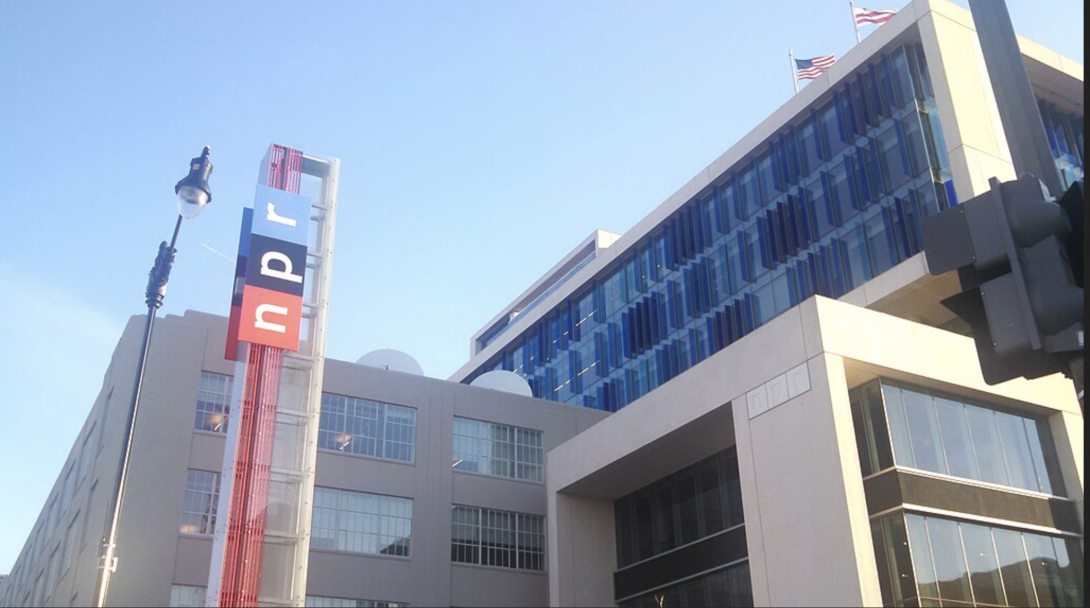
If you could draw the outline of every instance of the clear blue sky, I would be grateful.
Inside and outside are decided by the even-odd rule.
[[[622,0],[532,2],[92,2],[9,1],[0,3],[0,181],[9,191],[0,222],[0,378],[4,384],[0,451],[5,476],[0,504],[0,574],[11,568],[101,385],[112,349],[128,316],[143,313],[143,287],[159,241],[168,238],[176,214],[172,187],[204,144],[212,145],[214,201],[199,218],[184,225],[163,314],[193,309],[226,315],[233,272],[233,259],[242,207],[252,204],[259,162],[272,141],[342,161],[327,355],[351,361],[377,348],[396,348],[415,356],[429,376],[445,378],[467,360],[471,335],[597,227],[623,233],[793,94],[787,49],[801,57],[847,53],[855,42],[847,0],[659,2]],[[1008,0],[1017,31],[1083,63],[1083,3],[1079,0]],[[904,0],[860,5],[900,9]]]

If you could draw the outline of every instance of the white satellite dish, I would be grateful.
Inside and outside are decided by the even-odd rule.
[[[412,357],[404,352],[392,349],[379,349],[364,355],[357,360],[357,364],[420,376],[424,375],[420,364]]]
[[[525,379],[515,372],[503,370],[494,370],[485,373],[474,379],[470,384],[472,386],[497,390],[529,397],[533,397],[532,389]]]

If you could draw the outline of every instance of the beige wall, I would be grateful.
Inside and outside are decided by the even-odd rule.
[[[606,499],[549,492],[550,529],[548,550],[549,568],[549,598],[551,606],[613,606],[612,574],[617,561],[613,501]]]
[[[748,546],[762,548],[761,559],[751,559],[751,572],[759,571],[766,586],[760,589],[761,606],[877,605],[881,604],[861,477],[841,358],[831,355],[818,355],[806,362],[811,389],[750,419],[740,407],[736,412],[739,452],[750,451],[745,468],[740,471],[753,493],[744,497]],[[751,513],[760,513],[758,525],[750,525]]]

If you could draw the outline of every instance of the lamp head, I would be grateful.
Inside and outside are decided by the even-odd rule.
[[[189,174],[175,185],[175,191],[178,196],[179,215],[187,219],[195,218],[211,200],[211,193],[208,180],[213,168],[209,160],[210,146],[205,146],[200,157],[191,159]]]

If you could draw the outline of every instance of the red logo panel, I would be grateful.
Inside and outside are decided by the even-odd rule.
[[[240,324],[238,336],[239,340],[295,351],[298,350],[303,297],[247,285],[243,289]]]

